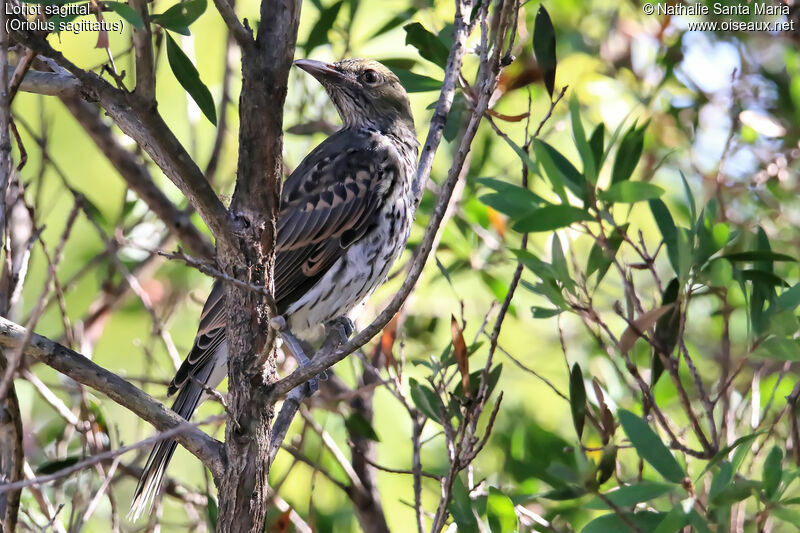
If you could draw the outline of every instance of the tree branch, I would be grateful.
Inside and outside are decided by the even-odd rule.
[[[195,208],[211,231],[224,253],[234,253],[238,248],[232,233],[228,212],[206,179],[203,173],[157,111],[154,102],[146,102],[112,86],[96,74],[82,70],[57,51],[43,38],[31,32],[12,29],[11,35],[17,42],[52,60],[56,65],[72,74],[79,81],[81,95],[85,98],[98,101],[121,130],[139,144],[182,192]],[[18,19],[18,15],[9,15]]]
[[[155,68],[152,41],[152,34],[148,9],[148,2],[144,0],[130,0],[130,5],[141,17],[145,28],[133,28],[133,44],[135,52],[136,81],[135,94],[145,102],[155,102]]]
[[[252,47],[254,43],[252,32],[249,27],[244,26],[237,16],[231,4],[226,0],[214,0],[214,3],[221,16],[235,40],[243,49]]]
[[[178,209],[156,185],[145,165],[141,164],[135,155],[123,147],[115,137],[111,129],[104,121],[94,106],[73,96],[61,97],[63,103],[88,134],[132,190],[139,196],[177,238],[194,254],[207,258],[214,257],[214,248],[204,235],[197,230],[186,213]]]
[[[153,425],[160,431],[168,431],[186,423],[184,419],[127,381],[99,366],[80,354],[48,339],[34,333],[29,344],[24,349],[24,353],[44,363],[76,381],[104,394],[117,403]],[[198,429],[190,427],[173,437],[207,466],[215,477],[221,475],[223,468],[223,455],[222,444]],[[24,328],[4,318],[0,318],[0,346],[17,350],[28,333]]]

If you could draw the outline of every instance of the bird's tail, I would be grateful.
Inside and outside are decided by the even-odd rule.
[[[135,521],[144,513],[149,513],[154,499],[159,490],[169,462],[177,446],[177,441],[170,439],[166,439],[155,445],[148,458],[134,495],[128,515],[128,519]],[[203,384],[209,377],[204,375],[205,379],[198,379],[202,376],[197,376],[195,380],[188,381],[180,390],[172,407],[174,411],[185,419],[189,420],[200,402],[203,395]]]

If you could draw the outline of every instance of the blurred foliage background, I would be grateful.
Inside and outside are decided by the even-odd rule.
[[[471,368],[483,368],[488,352],[485,319],[493,320],[521,257],[525,266],[493,358],[502,365],[503,402],[487,446],[456,483],[453,513],[459,531],[478,530],[478,521],[496,531],[623,531],[632,527],[676,532],[688,522],[698,531],[795,531],[800,518],[794,405],[787,404],[798,380],[797,307],[800,137],[800,23],[796,4],[787,18],[799,29],[780,33],[692,32],[685,17],[645,16],[637,2],[546,2],[556,38],[555,94],[548,94],[532,43],[538,1],[521,5],[513,62],[505,69],[494,105],[494,123],[512,141],[508,143],[486,122],[473,145],[468,174],[422,281],[378,349],[404,362],[402,383],[423,382],[451,344],[451,315],[457,317],[472,348]],[[174,372],[172,356],[183,357],[190,347],[210,280],[199,272],[152,254],[155,249],[175,249],[163,225],[126,186],[59,101],[46,97],[20,93],[13,108],[28,159],[19,174],[51,252],[74,205],[71,189],[86,196],[95,225],[82,215],[73,227],[57,277],[65,293],[66,322],[54,301],[38,324],[37,332],[67,344],[161,399]],[[443,72],[435,62],[422,58],[410,24],[419,23],[447,47],[454,7],[448,2],[406,1],[304,1],[297,56],[328,60],[354,55],[381,60],[399,72],[409,90],[421,140],[424,136]],[[227,124],[213,185],[223,197],[231,192],[236,166],[238,60],[217,13],[208,8],[176,42],[195,64]],[[320,471],[281,451],[271,474],[282,498],[318,531],[358,531],[349,498]],[[66,466],[88,451],[86,442],[49,406],[26,378],[16,381],[26,429],[25,456],[35,472],[46,473]],[[320,86],[297,70],[291,74],[285,117],[285,166],[291,170],[339,121]],[[163,45],[158,47],[159,111],[202,168],[211,157],[216,131],[171,73]],[[67,382],[54,371],[38,364],[30,370],[69,406],[85,406],[112,448],[149,436],[153,429],[113,402]],[[182,481],[197,498],[164,497],[160,511],[162,531],[206,528],[213,489],[200,463],[180,449],[167,474]],[[412,467],[411,419],[391,392],[376,388],[373,426],[379,464],[404,471]],[[58,521],[72,524],[100,484],[97,471],[91,469],[40,490],[61,510]],[[644,414],[665,445],[670,445],[618,349],[622,345],[683,445],[706,456],[700,459],[676,449],[650,458],[647,432],[637,424]],[[411,476],[380,471],[377,479],[390,528],[402,532],[415,524]],[[586,180],[561,199],[590,216],[547,225],[524,223],[538,201],[560,203],[554,174],[570,181],[569,171],[547,147],[564,157]],[[676,371],[705,432],[716,431],[713,447],[703,450],[669,372],[655,381],[656,343],[671,343],[665,355],[690,353],[696,373],[681,359]],[[96,68],[108,61],[105,49],[95,49],[97,33],[62,33],[52,42],[82,68]],[[141,288],[86,325],[95,304],[122,279],[119,265],[109,258],[109,241],[122,265],[136,272]],[[295,443],[335,479],[347,479],[330,452],[300,418],[294,424]],[[11,318],[22,323],[37,301],[48,268],[39,244],[33,250],[20,307]],[[441,475],[449,465],[440,426],[434,421],[426,425],[421,459],[424,470]],[[468,100],[459,92],[432,175],[433,182],[443,179]],[[608,160],[587,178],[585,149],[574,129],[577,116],[588,139],[600,123]],[[313,420],[344,447],[347,409],[312,409]],[[129,29],[109,39],[117,69],[133,73]],[[369,302],[360,320],[366,325],[403,281],[402,269]],[[124,471],[113,479],[113,501],[122,515],[136,483]],[[404,264],[422,232],[437,192],[435,182],[423,199]],[[113,504],[105,497],[82,530],[107,532]],[[526,161],[518,153],[562,89],[568,86],[564,98],[555,105]],[[353,356],[336,366],[335,373],[351,386],[362,376],[360,359]],[[611,263],[597,243],[625,224],[626,236]],[[23,524],[44,526],[32,491],[23,491]],[[423,506],[432,512],[441,497],[437,481],[423,478]],[[186,205],[178,190],[149,163],[158,184],[178,205]],[[635,322],[664,303],[673,277],[679,305]],[[631,499],[607,503],[614,486],[638,483]],[[615,197],[603,195],[613,181],[645,182],[658,187],[617,188]],[[520,186],[526,163],[535,200],[501,183]],[[257,3],[237,4],[239,14],[257,24]],[[223,104],[226,56],[231,69],[229,100]],[[666,525],[667,513],[689,501],[685,514]],[[737,456],[717,452],[747,436]],[[222,410],[216,401],[202,406],[198,419]],[[589,320],[577,304],[586,304],[608,330]],[[503,520],[506,501],[516,506],[513,524]],[[173,2],[156,0],[150,12],[163,13]],[[713,401],[711,425],[704,415],[703,397]],[[530,231],[527,255],[519,253],[523,231]],[[467,55],[464,72],[474,72],[478,60]],[[682,320],[655,322],[677,309]],[[555,160],[553,174],[539,156],[544,153]],[[281,510],[275,508],[275,529],[283,531]],[[574,425],[589,416],[580,440]],[[655,335],[636,342],[637,328]],[[138,528],[121,519],[122,531]]]

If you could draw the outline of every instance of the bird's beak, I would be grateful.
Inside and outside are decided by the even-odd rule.
[[[335,68],[332,64],[314,60],[306,59],[295,60],[294,64],[309,73],[322,83],[329,82],[335,83],[338,82],[340,83],[346,80],[345,76]]]

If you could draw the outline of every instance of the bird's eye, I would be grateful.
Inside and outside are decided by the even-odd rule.
[[[375,70],[369,69],[362,74],[362,78],[364,82],[371,85],[376,83],[380,80],[380,76]]]

